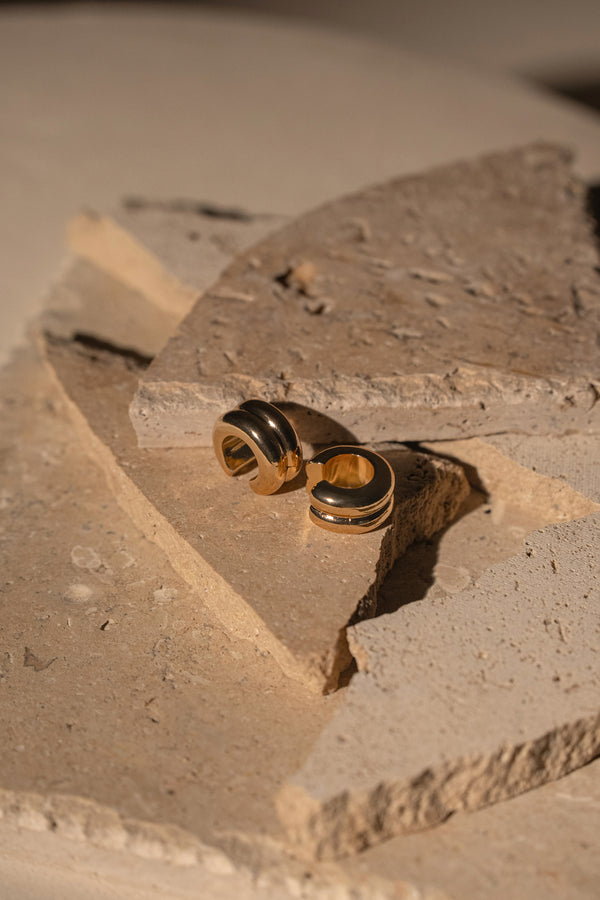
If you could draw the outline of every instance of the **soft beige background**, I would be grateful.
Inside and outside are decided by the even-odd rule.
[[[319,21],[390,41],[400,48],[471,63],[501,71],[512,71],[554,84],[561,81],[574,82],[600,78],[600,3],[593,0],[533,0],[402,0],[288,0],[212,0],[215,6],[257,10]]]
[[[25,320],[39,307],[40,298],[61,257],[63,228],[68,217],[81,207],[112,208],[125,193],[159,197],[183,196],[294,214],[335,195],[371,182],[459,157],[540,138],[565,141],[578,148],[580,172],[589,177],[600,176],[600,123],[592,114],[519,83],[507,75],[434,57],[439,47],[432,40],[430,57],[398,48],[390,31],[387,42],[267,17],[163,6],[103,6],[5,8],[0,11],[0,357],[22,338]]]

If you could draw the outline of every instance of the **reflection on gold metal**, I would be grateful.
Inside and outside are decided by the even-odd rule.
[[[307,489],[311,499],[310,518],[315,524],[330,530],[339,532],[360,533],[371,531],[384,522],[392,511],[395,480],[393,471],[387,461],[377,453],[361,447],[349,446],[335,446],[320,452],[306,463]]]
[[[220,417],[213,430],[213,444],[217,458],[227,475],[239,474],[256,462],[258,466],[258,474],[250,480],[250,487],[259,494],[270,494],[276,492],[283,484],[296,476],[302,466],[302,453],[297,435],[289,420],[272,404],[257,399],[243,402],[235,409]]]

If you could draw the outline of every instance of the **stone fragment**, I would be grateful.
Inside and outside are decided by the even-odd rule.
[[[314,443],[353,439],[359,442],[406,441],[457,438],[502,431],[560,434],[572,429],[596,434],[600,428],[600,406],[597,400],[600,282],[595,237],[586,215],[582,186],[572,176],[568,152],[551,146],[530,146],[375,186],[306,214],[240,255],[195,306],[143,377],[130,412],[140,447],[207,446],[215,418],[251,395],[285,404],[303,438]],[[367,224],[358,234],[356,220]]]
[[[408,582],[392,614],[353,626],[348,639],[361,670],[350,685],[346,702],[323,732],[307,762],[280,794],[279,813],[303,853],[323,858],[350,854],[388,838],[437,824],[456,811],[480,808],[560,777],[594,758],[600,750],[598,605],[600,601],[599,527],[598,456],[574,436],[556,439],[555,464],[567,448],[576,461],[569,464],[582,494],[576,493],[551,462],[542,477],[479,439],[431,444],[436,452],[461,460],[481,488],[488,492],[489,503],[470,514],[477,526],[469,532],[467,516],[440,539],[429,584],[416,595]],[[498,561],[511,546],[498,547],[493,530],[504,521],[520,548],[512,557],[488,567],[476,551],[477,541],[489,542],[488,553]],[[462,527],[462,570],[446,565],[447,541],[457,541]],[[516,435],[498,437],[499,443],[521,445],[536,440]],[[523,547],[523,528],[530,529],[536,520],[541,529],[530,534]],[[460,542],[451,555],[459,558]]]
[[[58,279],[47,299],[43,315],[37,325],[50,331],[52,335],[87,344],[88,348],[112,347],[117,352],[128,354],[134,362],[147,366],[161,349],[200,294],[212,284],[234,254],[250,246],[284,221],[284,217],[222,214],[205,213],[174,205],[157,206],[140,201],[120,208],[111,216],[86,211],[75,217],[68,226],[68,245],[72,258],[69,265],[77,271],[78,291],[71,291],[72,272],[69,279]],[[238,293],[236,300],[248,298]]]
[[[262,498],[250,491],[245,478],[226,479],[210,449],[197,448],[145,451],[137,447],[126,412],[139,370],[129,358],[108,348],[89,348],[86,344],[48,336],[43,350],[64,392],[83,441],[105,471],[120,503],[146,535],[162,547],[176,571],[203,596],[204,600],[229,631],[253,641],[263,651],[271,653],[287,674],[322,692],[336,688],[341,673],[353,661],[346,642],[346,627],[350,621],[376,614],[376,590],[398,556],[414,541],[430,536],[453,520],[469,488],[460,466],[396,446],[379,446],[396,471],[397,493],[395,510],[388,526],[363,536],[333,534],[310,524],[308,498],[300,479],[292,490]],[[96,300],[109,282],[103,273],[93,291],[89,290],[93,269],[88,263],[82,284],[80,264],[74,266],[54,290],[77,297],[80,316],[90,295]]]

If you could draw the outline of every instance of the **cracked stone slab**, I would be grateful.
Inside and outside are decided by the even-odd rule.
[[[600,332],[600,282],[596,241],[586,212],[583,186],[573,177],[568,152],[556,147],[535,145],[441,168],[410,178],[402,178],[337,200],[294,221],[236,257],[216,283],[205,292],[141,380],[130,414],[141,447],[208,446],[213,422],[223,411],[252,396],[285,404],[302,437],[315,443],[352,438],[360,442],[435,440],[506,431],[561,434],[571,429],[597,433],[600,421],[597,339]]]
[[[515,807],[515,814],[510,814],[511,804],[504,804],[499,807],[494,807],[484,811],[478,815],[486,814],[484,819],[477,819],[473,818],[474,822],[471,828],[464,820],[472,817],[459,817],[450,823],[451,829],[445,843],[444,845],[444,829],[437,829],[435,833],[438,837],[450,860],[456,860],[456,855],[453,851],[453,843],[459,842],[470,847],[473,843],[473,836],[478,834],[477,822],[481,823],[480,827],[489,832],[493,841],[497,840],[504,843],[502,849],[506,855],[504,870],[514,861],[514,852],[510,843],[510,839],[514,840],[516,847],[522,847],[525,840],[525,832],[519,830],[519,825],[523,830],[522,821],[523,806]],[[576,457],[577,442],[580,437],[576,435],[571,435],[560,438],[560,447],[553,457],[555,465],[550,465],[547,449],[548,442],[544,442],[545,453],[543,465],[537,467],[547,474],[559,477],[566,472],[571,483],[580,490],[584,490],[586,480],[590,467],[595,468],[597,473],[598,461],[594,456],[595,443],[593,438],[585,438],[585,452],[581,458],[569,459],[569,455]],[[448,862],[446,870],[437,868],[437,848],[440,844],[429,844],[424,840],[430,835],[423,834],[410,836],[412,841],[418,839],[421,843],[407,845],[416,847],[416,855],[428,857],[424,860],[425,876],[425,882],[443,884],[451,896],[466,896],[465,891],[456,888],[457,882],[456,875],[452,873],[452,862]],[[538,792],[532,792],[520,798],[518,802],[525,801],[525,810],[529,809],[532,815],[531,822],[533,823],[529,833],[535,832],[537,840],[535,851],[535,865],[531,856],[525,855],[524,863],[533,866],[532,877],[536,887],[534,891],[539,888],[542,883],[546,886],[543,876],[547,874],[538,871],[540,865],[546,860],[554,862],[551,847],[546,848],[546,853],[539,853],[539,841],[544,840],[544,832],[540,820],[546,825],[549,816],[545,815],[543,809],[543,804],[538,804],[536,800]],[[371,864],[367,863],[365,856],[359,857],[360,870],[354,874],[358,875],[373,871],[381,874],[385,868],[403,876],[403,864],[398,865],[398,845],[393,842],[389,843],[373,849],[379,854],[372,858]],[[525,504],[527,508],[523,510],[523,516],[529,515],[531,502],[540,497],[540,515],[552,515],[552,511],[543,509],[547,501],[552,505],[560,506],[563,517],[568,518],[569,510],[572,515],[575,509],[574,504],[576,499],[568,495],[568,485],[563,484],[561,492],[556,499],[550,492],[544,497],[544,490],[533,490],[525,491]],[[573,847],[573,852],[571,861],[576,870],[577,865],[584,865],[585,856],[582,852],[578,838],[580,834],[582,845],[585,839],[589,840],[593,831],[587,830],[582,826],[581,817],[573,813],[564,820],[563,829],[568,835],[568,841],[560,845],[564,848]],[[102,565],[97,565],[103,561],[97,559],[89,553],[83,553],[78,550],[74,560],[78,567],[84,566],[90,577],[102,579],[106,578],[106,573],[102,573]],[[466,521],[481,512],[482,516],[478,525],[485,521],[502,523],[502,516],[507,521],[508,515],[507,511],[503,511],[501,502],[496,502],[477,510],[461,521]],[[520,453],[519,461],[524,465],[531,465],[525,460],[531,460],[535,463],[535,456],[532,443],[522,435],[513,436],[515,444],[518,444]],[[480,875],[484,875],[476,850],[460,857],[464,873],[470,871],[472,866]],[[149,849],[158,856],[163,852],[161,846],[154,846],[159,831],[145,828],[144,835],[152,839],[150,845],[143,839],[138,846],[145,852]],[[155,594],[155,602],[160,604],[167,603],[173,610],[173,614],[177,615],[175,598],[169,595],[163,588]],[[65,599],[75,608],[77,604],[89,603],[90,598],[83,596],[81,592],[73,593],[70,589],[65,594]],[[40,454],[40,466],[56,465],[55,454],[45,446]],[[77,809],[77,802],[73,808],[67,801],[64,808],[66,815],[65,819],[60,821],[58,831],[62,832],[63,820],[69,828],[72,821],[72,811],[76,813]],[[34,675],[35,669],[31,668],[22,669],[24,674],[36,678],[47,677],[50,672],[50,677],[54,677],[52,666],[38,674]],[[107,630],[98,633],[113,639],[119,637],[119,623],[108,624]],[[511,518],[510,531],[518,531],[517,538],[522,532],[524,527],[528,530],[530,526],[525,520],[517,522]],[[411,885],[399,885],[395,882],[396,892],[393,896],[405,896],[402,890],[406,889],[406,896],[413,896],[414,891]],[[504,832],[493,825],[497,822],[496,811],[503,811],[506,815],[506,828]],[[576,878],[573,883],[569,882],[570,895],[579,896],[579,891],[585,893],[585,889]],[[568,875],[564,870],[562,863],[556,862],[556,866],[560,868],[560,873],[549,873],[563,884]],[[560,783],[564,786],[563,790],[572,792],[571,784],[575,784],[572,780],[582,773],[576,773]],[[493,880],[498,894],[498,877],[486,865],[485,872]],[[286,888],[291,886],[296,890],[307,891],[304,883],[298,886],[287,879],[285,884]],[[587,795],[579,797],[573,797],[572,809],[576,809],[576,800],[580,800],[582,804],[591,798]],[[188,670],[196,671],[191,656],[184,666]],[[19,808],[18,806],[24,798],[20,796],[15,804],[11,801],[10,812]],[[451,837],[457,833],[452,830],[452,825],[459,825],[459,819],[463,827],[458,833],[458,837]],[[133,360],[123,357],[124,370],[129,372],[126,362],[135,366]],[[509,436],[504,435],[493,439],[497,446],[501,440],[506,441]],[[372,881],[370,878],[366,890],[368,896],[372,896]],[[496,855],[496,864],[502,866],[502,856],[499,851]],[[125,863],[130,870],[133,861],[128,857],[124,855]],[[455,532],[461,523],[460,522],[448,531],[446,537]],[[2,499],[3,506],[7,501],[10,505],[10,497],[3,494]],[[65,508],[65,502],[53,505],[53,511],[57,508]],[[197,883],[197,871],[192,868],[194,883]],[[124,566],[129,564],[127,557],[123,556],[121,562]],[[441,872],[449,871],[447,882],[441,875]],[[48,645],[48,658],[52,658],[52,646]],[[448,572],[444,572],[445,584],[449,585]],[[70,862],[73,857],[73,851],[69,847],[68,854]],[[232,889],[233,885],[231,881],[225,888],[226,892]],[[282,886],[278,884],[275,889],[276,894],[282,891]],[[341,894],[341,887],[337,882],[334,889]],[[186,678],[192,677],[187,670],[182,676]],[[170,852],[166,846],[164,856],[171,856]],[[55,847],[52,851],[53,865],[55,862]],[[176,802],[172,809],[179,809],[180,803]],[[126,376],[123,380],[123,390],[126,390]],[[469,462],[464,452],[461,452],[465,462]],[[517,492],[521,493],[522,482],[517,487]],[[494,541],[494,550],[498,551],[496,539]],[[236,885],[236,889],[243,890],[243,885]],[[429,892],[424,892],[419,896],[429,896]],[[170,875],[168,884],[172,885],[172,875]],[[433,891],[436,897],[442,895],[437,891]],[[576,484],[574,481],[575,473],[579,480]],[[585,514],[585,509],[580,508],[580,514]],[[46,528],[51,527],[49,522],[45,522]],[[152,724],[151,729],[156,729],[158,725]],[[84,352],[85,346],[79,348],[80,352]],[[514,477],[514,472],[510,472],[510,479]],[[51,820],[46,817],[43,821],[50,822]],[[101,615],[100,611],[96,611],[96,616]],[[37,820],[33,816],[34,827]],[[333,885],[325,890],[333,890]],[[41,654],[45,661],[47,655]],[[449,449],[446,455],[452,455]],[[188,726],[184,730],[188,735]],[[53,469],[53,477],[57,469]],[[118,639],[114,644],[122,642]],[[196,659],[196,663],[200,664],[200,660]],[[383,891],[382,885],[382,895],[387,896]],[[185,853],[182,858],[187,859]],[[143,576],[148,577],[145,571]],[[38,842],[42,839],[41,833]],[[194,893],[191,887],[189,892]],[[506,452],[505,446],[501,448]],[[137,635],[135,643],[138,644]],[[522,896],[527,896],[525,891]],[[495,487],[493,493],[497,493]],[[44,759],[47,753],[43,753]],[[487,894],[491,896],[489,889]],[[53,837],[56,832],[52,831]],[[54,811],[52,819],[54,822]],[[74,346],[77,348],[77,341]],[[458,583],[457,579],[454,588]],[[102,619],[98,619],[99,624]],[[198,708],[193,703],[194,708]],[[457,883],[461,883],[460,878]],[[32,449],[31,454],[35,453]],[[43,626],[47,629],[48,625]],[[561,465],[561,456],[563,461]]]
[[[222,835],[236,831],[260,843],[265,834],[279,841],[280,831],[271,801],[284,776],[298,767],[338,700],[309,693],[300,682],[286,678],[272,656],[261,653],[251,641],[234,639],[198,594],[175,572],[156,544],[148,540],[117,504],[101,470],[93,464],[70,421],[67,407],[46,368],[31,348],[0,373],[3,448],[0,475],[0,717],[0,820],[8,821],[25,793],[71,796],[69,807],[77,812],[75,796],[87,798],[98,829],[82,828],[88,841],[104,835],[129,854],[133,846],[98,807],[110,807],[128,819],[173,826],[208,844],[227,843]],[[179,853],[166,832],[149,828],[147,845],[140,837],[139,846],[173,861]],[[33,814],[13,819],[16,825],[53,820]],[[53,833],[71,835],[77,829],[61,824]],[[20,795],[5,804],[2,787]],[[54,819],[61,811],[51,804]]]
[[[252,640],[262,651],[271,653],[287,673],[319,691],[333,690],[352,659],[345,639],[348,622],[375,614],[377,589],[399,555],[415,540],[429,537],[452,521],[469,489],[461,467],[397,446],[378,446],[395,468],[397,488],[395,509],[386,527],[362,536],[332,534],[309,523],[308,498],[300,478],[290,490],[268,497],[259,497],[249,490],[246,478],[225,479],[211,449],[145,450],[138,448],[126,413],[139,370],[137,359],[104,345],[91,347],[85,342],[47,334],[43,350],[67,399],[83,441],[105,471],[119,501],[143,532],[163,548],[176,571],[198,591],[229,631]],[[94,267],[87,262],[83,281],[81,264],[77,261],[52,292],[79,297],[78,316],[84,316],[87,297],[97,303],[106,289],[114,305],[121,299],[126,315],[129,291],[104,271],[91,292]]]
[[[488,493],[489,502],[474,534],[465,533],[463,580],[449,578],[441,543],[434,581],[417,602],[408,602],[389,615],[353,626],[348,637],[361,671],[352,681],[345,704],[322,733],[305,765],[280,792],[279,813],[302,853],[323,858],[350,854],[395,836],[440,823],[454,812],[487,806],[560,777],[593,759],[600,752],[599,661],[600,636],[597,610],[600,597],[598,454],[591,451],[594,438],[580,440],[576,434],[557,439],[553,460],[540,466],[547,474],[537,474],[534,459],[539,438],[501,436],[498,441],[521,458],[519,463],[482,440],[435,442],[435,451],[461,460]],[[511,502],[534,518],[515,526],[518,553],[485,569],[469,547],[478,530],[485,539],[484,523],[509,516]],[[569,470],[576,473],[577,494],[564,477],[560,460],[566,450],[571,454]],[[537,516],[540,529],[531,533],[523,545],[522,524],[529,528]]]

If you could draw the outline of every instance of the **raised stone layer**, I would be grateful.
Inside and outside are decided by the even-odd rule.
[[[335,201],[300,218],[237,257],[217,282],[206,291],[143,377],[130,413],[141,447],[208,446],[213,422],[222,412],[253,396],[284,404],[303,438],[316,443],[348,439],[365,442],[447,439],[508,430],[543,434],[600,430],[597,335],[600,329],[600,281],[595,239],[586,214],[583,186],[572,177],[568,152],[552,147],[533,146],[400,179]]]

